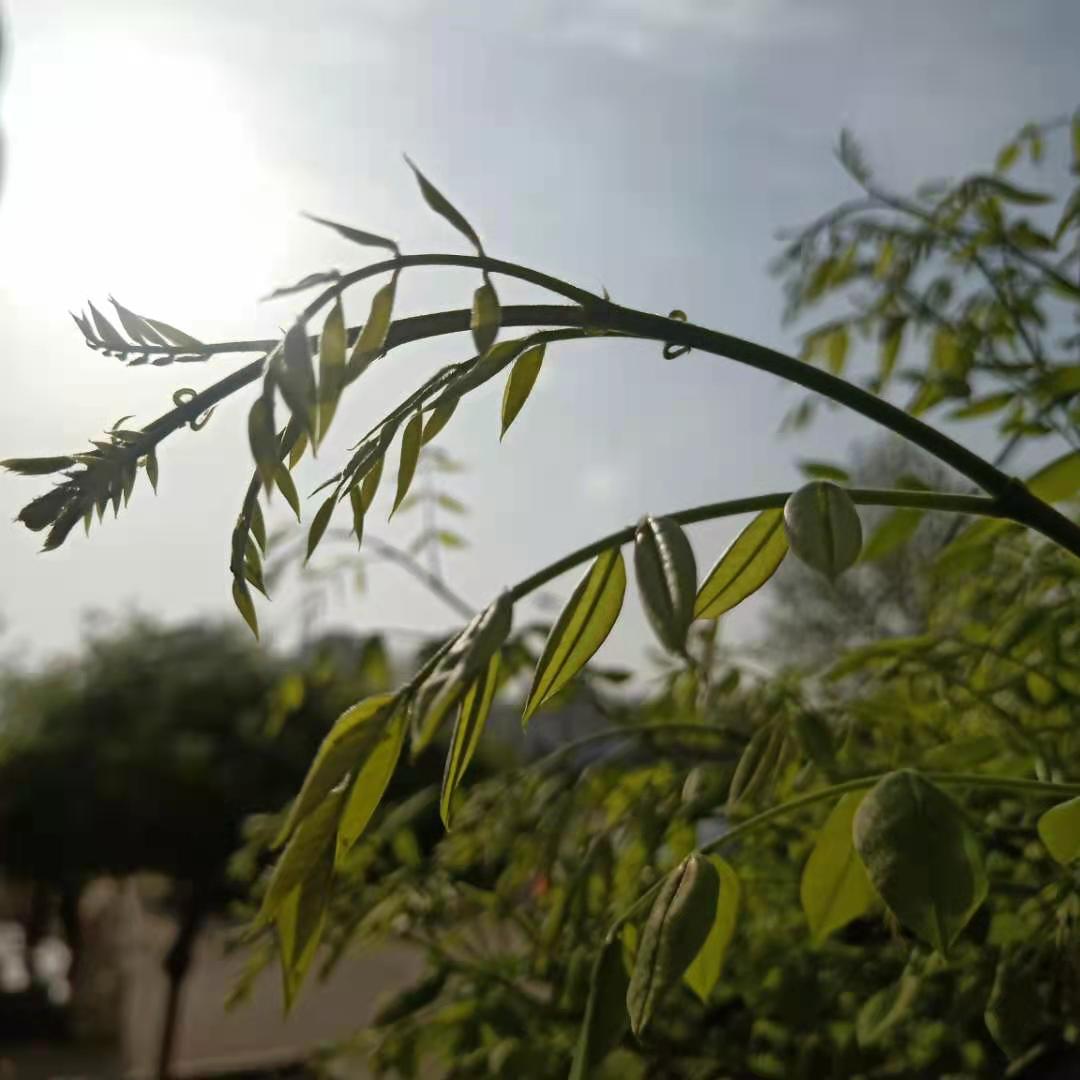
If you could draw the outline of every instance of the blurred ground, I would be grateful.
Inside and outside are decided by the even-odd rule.
[[[399,949],[377,950],[346,958],[328,982],[311,981],[288,1018],[283,1016],[280,982],[276,967],[263,972],[245,1003],[226,1013],[223,1004],[245,962],[244,952],[225,956],[226,927],[217,924],[203,935],[186,985],[178,1041],[176,1077],[200,1077],[293,1064],[320,1045],[352,1033],[370,1018],[381,995],[415,977],[423,962],[418,955]],[[127,902],[120,961],[123,972],[122,1046],[115,1049],[87,1046],[31,1046],[0,1052],[0,1063],[8,1061],[15,1071],[0,1064],[0,1080],[115,1080],[119,1077],[151,1078],[166,988],[160,962],[172,939],[171,922]],[[369,1075],[364,1071],[355,1071],[357,1080]]]

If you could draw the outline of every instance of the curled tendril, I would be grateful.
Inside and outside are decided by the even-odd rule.
[[[192,432],[196,432],[205,427],[217,407],[215,405],[198,417],[189,421],[188,426]]]

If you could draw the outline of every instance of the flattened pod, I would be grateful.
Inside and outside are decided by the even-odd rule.
[[[719,878],[716,868],[707,858],[695,853],[687,857],[666,879],[654,903],[644,928],[626,998],[632,1031],[638,1037],[646,1027],[665,992],[680,981],[704,944],[714,923],[719,892]]]
[[[814,481],[795,491],[788,499],[784,509],[784,523],[790,547],[800,560],[832,579],[848,568],[858,559],[862,546],[862,533],[860,520],[854,504],[844,489],[828,481]]]
[[[647,617],[662,645],[671,652],[681,655],[685,650],[687,634],[692,621],[697,587],[695,559],[688,540],[680,526],[670,518],[646,516],[640,523],[635,535],[634,558],[636,577]]]

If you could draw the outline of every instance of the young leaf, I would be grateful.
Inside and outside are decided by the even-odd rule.
[[[424,426],[420,444],[425,445],[435,438],[448,423],[457,407],[460,398],[456,396],[443,396],[438,399],[429,415]]]
[[[784,526],[791,549],[803,562],[832,579],[849,567],[857,560],[862,546],[861,524],[854,504],[843,489],[828,481],[814,481],[795,491],[788,499],[784,509]]]
[[[584,1019],[575,1050],[569,1080],[587,1080],[594,1075],[594,1069],[618,1043],[629,1026],[629,1018],[626,1007],[628,980],[623,959],[623,947],[620,939],[616,937],[605,942],[593,967]]]
[[[733,868],[720,856],[708,856],[708,862],[714,866],[718,875],[718,896],[713,923],[704,944],[686,971],[684,978],[691,990],[706,1004],[722,973],[727,951],[734,936],[741,899],[741,882]]]
[[[297,322],[286,333],[282,349],[282,362],[275,367],[276,381],[291,412],[313,443],[316,436],[317,416],[316,381],[306,328]]]
[[[128,343],[116,330],[104,315],[94,306],[92,302],[88,302],[90,313],[99,338],[107,345],[126,347]]]
[[[747,525],[720,557],[699,590],[694,609],[694,618],[713,619],[732,609],[764,585],[779,567],[788,551],[788,541],[783,525],[783,511],[778,509],[764,510]]]
[[[272,394],[263,393],[256,398],[249,411],[248,424],[249,443],[259,476],[266,489],[270,490],[280,465],[279,442],[274,423]]]
[[[1038,835],[1055,861],[1063,865],[1068,865],[1080,856],[1080,796],[1055,806],[1044,812],[1037,822]]]
[[[678,983],[704,944],[714,924],[719,890],[719,877],[716,867],[706,858],[698,854],[692,854],[668,875],[655,900],[644,928],[627,992],[626,1001],[632,1032],[640,1038],[664,994]]]
[[[945,954],[987,894],[987,879],[977,839],[960,809],[950,797],[916,771],[902,770],[887,775],[867,794],[855,814],[853,832],[855,846],[876,891],[899,920],[930,946]]]
[[[533,387],[540,372],[545,353],[545,344],[541,343],[526,350],[516,360],[506,383],[502,400],[500,440],[504,437],[509,427],[524,405]]]
[[[162,321],[142,316],[138,316],[155,331],[164,338],[172,345],[196,348],[201,347],[204,343],[192,336]]]
[[[274,479],[277,486],[296,515],[298,521],[301,521],[301,514],[299,497],[290,473],[283,463],[279,461],[275,470]]]
[[[646,516],[639,525],[635,534],[634,555],[636,579],[648,619],[661,644],[672,653],[684,654],[688,631],[694,616],[695,596],[697,586],[695,557],[685,534],[677,522],[669,518]]]
[[[336,721],[322,742],[284,825],[274,843],[275,847],[284,843],[298,826],[346,776],[363,757],[370,752],[384,735],[390,713],[395,703],[395,696],[389,692],[368,697],[346,710]]]
[[[799,463],[800,471],[810,479],[827,480],[843,484],[850,483],[850,475],[848,471],[836,465],[826,462],[804,460]]]
[[[332,790],[297,825],[277,862],[255,921],[255,926],[262,926],[272,920],[288,896],[317,869],[333,839],[341,813],[344,795],[343,790]]]
[[[523,723],[527,723],[541,705],[566,685],[588,661],[604,641],[617,620],[624,598],[626,582],[625,568],[621,552],[617,547],[600,554],[578,584],[549,634],[536,670],[523,715]]]
[[[836,803],[825,822],[803,871],[800,888],[800,899],[809,924],[813,940],[819,943],[832,933],[868,911],[876,898],[864,867],[855,850],[852,834],[854,816],[864,797],[864,792],[853,792],[845,795]]]
[[[67,456],[55,456],[36,458],[14,458],[0,461],[0,467],[20,475],[31,476],[46,475],[72,467],[77,463],[74,458]]]
[[[360,245],[377,247],[389,250],[396,254],[400,251],[397,243],[393,240],[304,212],[303,216],[314,222],[332,229],[344,238]]]
[[[235,605],[256,638],[259,637],[258,623],[253,601],[244,580],[240,578],[234,578],[232,586],[232,593]]]
[[[493,345],[497,337],[501,320],[501,312],[499,300],[495,289],[489,278],[485,273],[483,284],[475,291],[470,320],[470,328],[478,355],[483,356]]]
[[[316,513],[310,526],[305,557],[305,563],[310,559],[328,526],[337,503],[337,496],[333,494],[325,500]]]
[[[109,300],[113,304],[123,328],[133,341],[146,344],[165,344],[164,338],[154,330],[144,318],[131,311],[110,296]]]
[[[145,466],[148,479],[151,484],[153,490],[156,494],[158,486],[159,470],[157,457],[155,451],[151,450],[147,455],[145,459]]]
[[[873,561],[884,557],[909,540],[915,533],[925,515],[925,511],[910,507],[898,507],[882,518],[869,537],[862,551],[862,561]]]
[[[772,784],[784,763],[790,749],[787,730],[782,721],[773,720],[758,728],[743,751],[730,783],[727,803],[730,810],[741,803],[752,801]]]
[[[419,410],[412,415],[403,433],[395,499],[390,515],[391,518],[405,498],[414,477],[420,451],[423,417]]]
[[[464,217],[426,178],[406,154],[405,160],[413,172],[420,187],[423,198],[430,208],[443,217],[471,242],[479,254],[483,256],[483,248],[478,236],[472,227]]]
[[[335,864],[339,866],[365,830],[378,806],[394,772],[402,749],[407,722],[406,711],[399,707],[394,710],[379,738],[357,769],[338,828]]]
[[[319,439],[324,438],[335,414],[340,396],[344,386],[346,357],[346,331],[343,307],[339,294],[327,315],[319,340],[320,359],[318,392],[319,408]]]
[[[1030,492],[1048,503],[1060,502],[1071,498],[1080,492],[1080,451],[1073,450],[1061,456],[1039,470],[1025,482]]]
[[[440,800],[440,815],[446,829],[451,828],[452,805],[453,797],[474,754],[488,716],[497,686],[500,654],[495,652],[484,671],[465,693],[454,728],[444,770]]]
[[[313,961],[326,923],[326,911],[333,872],[332,846],[328,846],[306,880],[296,887],[280,905],[274,920],[278,941],[283,980],[283,994],[286,1014],[290,1011],[296,999],[305,976]]]
[[[373,298],[368,317],[363,326],[350,355],[345,376],[346,384],[351,383],[363,373],[373,360],[377,358],[383,350],[391,323],[396,292],[397,274],[395,273],[388,282],[377,290]]]

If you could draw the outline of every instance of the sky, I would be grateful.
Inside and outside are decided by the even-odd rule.
[[[842,126],[860,134],[879,174],[897,187],[982,166],[1021,123],[1076,107],[1080,6],[1073,0],[909,0],[906,4],[791,0],[309,0],[302,5],[249,0],[18,0],[8,4],[0,117],[5,133],[5,177],[0,202],[0,457],[70,453],[127,413],[143,423],[169,408],[176,388],[207,386],[242,361],[221,356],[206,365],[128,369],[85,349],[67,311],[114,295],[131,308],[180,326],[205,341],[274,335],[297,307],[293,299],[260,304],[259,297],[312,271],[361,265],[368,254],[303,220],[303,209],[397,238],[407,252],[465,251],[460,237],[424,207],[401,155],[406,151],[477,227],[490,254],[534,266],[641,308],[687,310],[692,320],[792,352],[797,329],[782,325],[780,287],[766,272],[779,228],[806,221],[852,192],[831,151]],[[470,545],[443,558],[449,581],[476,606],[571,548],[651,513],[797,485],[800,458],[839,458],[873,434],[865,420],[836,414],[797,437],[776,434],[796,395],[766,375],[696,353],[666,363],[655,345],[591,341],[550,349],[537,388],[503,444],[498,441],[499,386],[471,395],[440,440],[466,467],[442,482],[471,512],[453,526]],[[39,536],[14,525],[0,529],[0,650],[38,658],[73,646],[87,625],[137,610],[172,621],[205,615],[230,617],[228,538],[250,472],[244,395],[224,405],[200,433],[180,432],[160,447],[160,494],[141,484],[121,517],[42,555]],[[465,337],[393,352],[351,389],[318,462],[301,465],[300,489],[311,490],[370,423],[438,365],[470,355]],[[398,570],[372,565],[363,596],[343,573],[326,578],[333,600],[320,626],[442,630],[456,617]],[[398,314],[468,305],[476,275],[440,269],[402,281]],[[291,571],[273,604],[259,606],[270,640],[291,641],[307,586]],[[601,658],[621,663],[639,657],[648,633],[633,601]],[[738,519],[693,531],[699,566],[704,572],[738,529]],[[10,520],[43,484],[0,475],[0,518]],[[764,600],[759,595],[731,620],[735,639],[752,634]],[[419,525],[404,514],[376,534],[406,544]],[[363,321],[369,292],[345,297],[349,322]],[[328,568],[350,552],[340,544],[313,560]],[[504,302],[536,294],[499,282]],[[568,596],[572,574],[551,587],[551,598]]]

